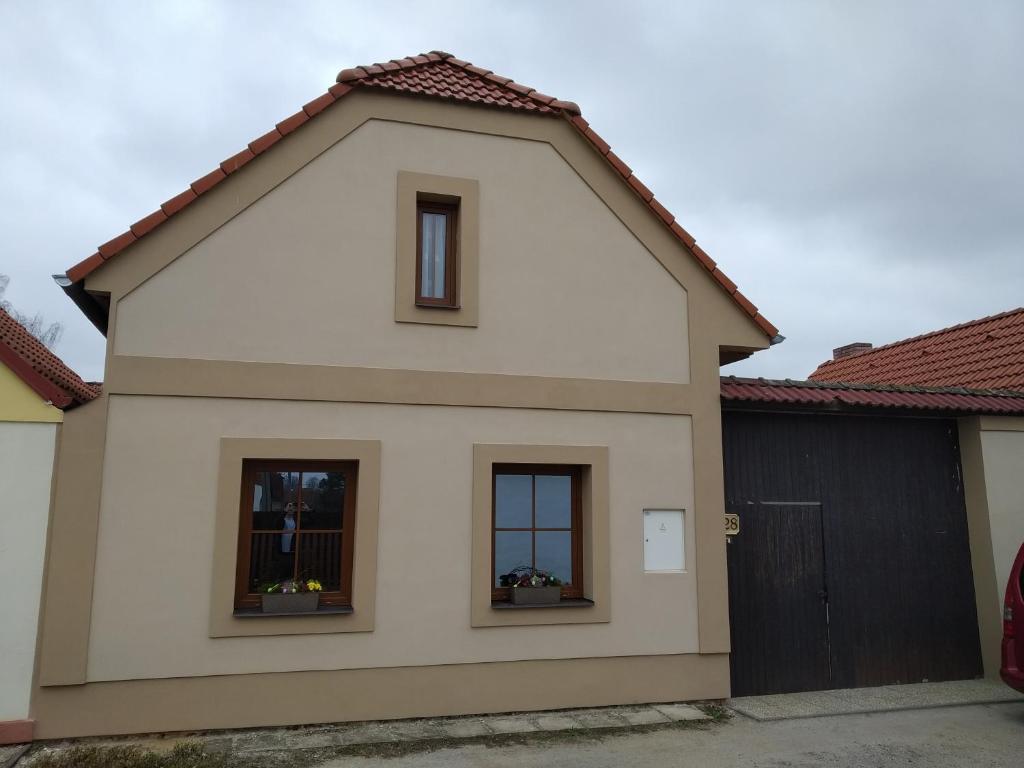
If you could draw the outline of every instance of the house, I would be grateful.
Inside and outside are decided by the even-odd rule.
[[[0,744],[32,740],[30,700],[39,614],[40,586],[46,542],[55,444],[64,412],[97,398],[98,390],[85,382],[5,311],[0,308],[0,493],[5,501],[0,506],[0,583],[5,584],[4,615],[0,630]]]
[[[577,107],[440,52],[341,71],[337,84],[67,272],[64,289],[107,338],[103,392],[66,416],[59,448],[33,713],[39,738],[456,714],[727,697],[729,643],[718,366],[767,348],[779,334],[590,126]],[[558,602],[545,606],[516,605],[508,574],[518,565],[546,570],[562,580]],[[319,580],[316,610],[291,614],[263,612],[263,591],[295,578]]]

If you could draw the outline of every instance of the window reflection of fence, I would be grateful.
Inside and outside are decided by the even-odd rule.
[[[327,592],[340,590],[342,531],[316,532],[290,531],[286,533],[253,533],[250,566],[250,582],[254,589],[262,584],[272,583],[291,578],[316,578]],[[294,560],[297,552],[299,561]]]

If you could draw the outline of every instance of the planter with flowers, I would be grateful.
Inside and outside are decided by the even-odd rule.
[[[499,582],[501,586],[509,588],[510,602],[515,605],[550,605],[559,603],[561,599],[562,582],[559,578],[545,571],[524,566],[522,566],[500,577]]]
[[[319,596],[322,589],[321,583],[316,579],[295,580],[291,579],[267,585],[261,589],[261,608],[264,613],[309,613],[317,611],[319,604]]]

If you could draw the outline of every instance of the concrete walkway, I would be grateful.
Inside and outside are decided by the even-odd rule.
[[[736,715],[731,721],[684,728],[670,726],[524,739],[509,743],[496,739],[466,743],[448,748],[404,754],[373,754],[336,756],[316,768],[574,768],[966,768],[1021,768],[1024,751],[1024,703],[935,708],[791,720],[759,721]]]
[[[1011,702],[1024,702],[1024,696],[1000,682],[989,680],[968,680],[936,683],[927,683],[761,696],[742,697],[729,700],[728,707],[753,719],[764,721],[940,707]]]

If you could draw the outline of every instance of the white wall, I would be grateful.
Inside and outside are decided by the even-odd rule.
[[[28,717],[49,509],[52,468],[57,424],[0,422],[0,571],[0,721],[22,719]]]

